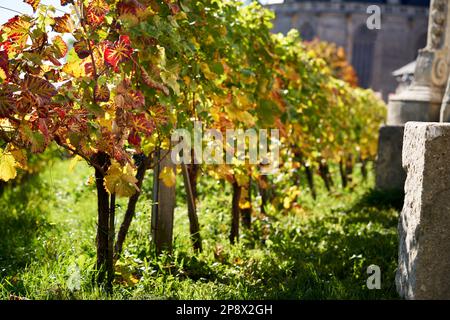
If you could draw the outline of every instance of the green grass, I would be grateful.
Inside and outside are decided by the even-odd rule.
[[[239,244],[232,247],[228,242],[231,196],[229,187],[205,177],[200,180],[199,216],[203,240],[204,252],[196,255],[191,248],[188,220],[182,187],[177,192],[174,250],[172,255],[155,256],[150,247],[151,178],[146,180],[136,216],[126,242],[124,254],[118,264],[113,296],[109,296],[92,283],[95,257],[96,201],[94,186],[88,183],[93,170],[81,162],[71,171],[69,161],[55,160],[41,173],[26,180],[19,186],[7,188],[0,197],[0,299],[8,299],[12,295],[34,299],[396,299],[394,280],[397,257],[397,221],[401,195],[379,193],[371,189],[373,177],[363,184],[358,176],[356,187],[344,190],[337,188],[330,194],[326,193],[316,177],[320,197],[314,202],[307,191],[300,196],[300,206],[288,213],[269,208],[269,216],[256,218],[251,230],[244,231]],[[371,263],[380,266],[382,274],[382,290],[366,289],[367,268]],[[126,201],[121,199],[118,203],[119,223],[126,206]]]

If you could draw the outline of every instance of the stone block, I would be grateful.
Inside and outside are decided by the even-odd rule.
[[[405,186],[405,199],[398,226],[399,236],[399,246],[398,269],[396,276],[396,284],[399,295],[407,299],[450,299],[450,124],[418,122],[408,122],[405,127],[403,147],[403,165],[407,174]]]
[[[404,126],[400,125],[396,126],[382,126],[379,131],[378,154],[376,162],[376,188],[383,190],[403,190],[406,174],[402,166],[402,150]]]

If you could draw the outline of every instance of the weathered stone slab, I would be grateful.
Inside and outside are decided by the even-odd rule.
[[[404,127],[403,125],[398,125],[396,126],[382,126],[379,131],[378,154],[376,164],[376,186],[378,189],[389,190],[395,189],[399,190],[403,190],[406,177],[406,174],[402,166],[402,151]]]
[[[403,147],[403,165],[407,173],[407,177],[405,185],[405,200],[399,221],[399,264],[396,279],[397,290],[401,296],[407,299],[450,299],[450,124],[440,123],[408,122],[405,127]]]

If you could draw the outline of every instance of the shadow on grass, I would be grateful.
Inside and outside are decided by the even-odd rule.
[[[394,282],[397,260],[397,233],[398,209],[402,207],[403,195],[399,192],[384,192],[369,190],[356,201],[345,206],[323,212],[316,212],[313,218],[303,220],[286,216],[277,215],[277,219],[270,221],[272,228],[265,244],[252,237],[251,232],[247,232],[246,237],[249,243],[246,252],[233,252],[234,248],[224,245],[224,254],[214,260],[197,258],[190,253],[181,250],[174,256],[152,257],[150,265],[160,275],[171,275],[182,280],[187,278],[200,283],[215,283],[215,297],[224,299],[398,299]],[[381,290],[369,290],[366,285],[368,276],[367,269],[373,263],[381,268]],[[235,263],[235,258],[239,258],[239,264]],[[252,228],[258,228],[256,221]]]
[[[3,277],[15,275],[18,270],[24,267],[37,257],[42,249],[42,244],[39,243],[39,235],[41,231],[50,227],[46,220],[46,213],[43,206],[45,193],[44,188],[39,180],[37,176],[30,176],[19,185],[9,185],[5,187],[0,198],[0,276]]]
[[[371,189],[360,198],[354,205],[353,210],[360,208],[368,207],[372,207],[380,209],[386,209],[393,208],[399,211],[402,209],[404,200],[404,191],[399,189],[383,190]]]
[[[285,299],[398,299],[394,282],[397,263],[397,234],[398,208],[401,208],[403,198],[401,193],[387,193],[371,190],[359,199],[356,203],[341,211],[333,211],[299,226],[286,226],[285,231],[269,236],[272,243],[270,250],[272,254],[271,259],[264,259],[261,265],[254,268],[254,277],[262,280],[259,284],[251,286],[249,291],[253,292],[256,298]],[[380,266],[382,290],[369,290],[366,285],[367,277],[367,267],[372,264]]]

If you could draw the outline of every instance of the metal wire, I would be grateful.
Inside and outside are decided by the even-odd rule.
[[[1,6],[0,5],[0,9],[2,9],[10,11],[16,13],[23,14],[25,14],[21,12],[16,10]]]
[[[0,6],[0,9],[2,9],[16,13],[24,15],[22,14],[26,14],[25,13],[18,11],[17,10],[2,6]],[[55,10],[65,14],[67,13],[66,11],[55,8]]]

